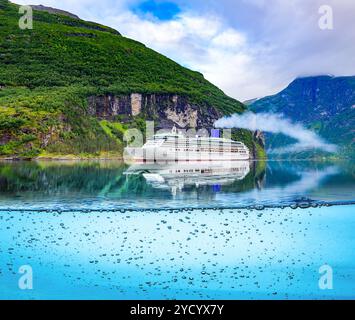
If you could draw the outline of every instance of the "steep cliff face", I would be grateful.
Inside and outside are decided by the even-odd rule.
[[[174,126],[181,129],[205,129],[209,131],[213,128],[216,120],[220,119],[224,115],[218,109],[208,104],[200,104],[192,103],[188,97],[174,94],[145,94],[133,93],[129,95],[119,95],[109,94],[89,97],[88,102],[88,115],[97,119],[105,124],[109,130],[115,126],[115,123],[119,123],[119,126],[124,125],[127,129],[137,125],[136,120],[140,119],[154,121],[155,130],[170,129]],[[265,158],[264,148],[265,144],[264,134],[260,131],[251,132],[243,129],[232,129],[232,139],[244,142],[250,150],[252,157],[255,159]]]
[[[265,148],[266,140],[265,141],[265,136],[263,132],[259,130],[258,130],[256,131],[255,131],[253,136],[255,141],[263,148]]]
[[[140,116],[148,120],[155,120],[157,128],[170,128],[174,125],[180,128],[212,128],[215,121],[219,119],[222,115],[215,107],[206,105],[198,105],[190,102],[187,97],[171,94],[145,94],[133,93],[129,95],[115,95],[111,94],[99,96],[93,96],[88,99],[88,111],[91,116],[95,116],[101,119],[110,120],[114,120],[118,116],[124,116],[120,118],[123,122],[128,121],[133,117]]]

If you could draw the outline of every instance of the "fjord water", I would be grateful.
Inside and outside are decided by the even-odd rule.
[[[194,169],[183,168],[186,173],[176,174],[160,166],[131,168],[116,162],[56,162],[0,163],[0,299],[243,299],[325,299],[355,299],[355,253],[354,176],[352,163],[282,162],[274,162],[252,164],[208,178]],[[20,290],[18,283],[20,277],[19,268],[24,265],[32,266],[33,274],[33,290]],[[319,271],[324,264],[333,270],[333,285],[331,290],[322,290],[319,284],[322,275]]]

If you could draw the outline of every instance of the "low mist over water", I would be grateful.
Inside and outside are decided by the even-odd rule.
[[[294,123],[280,114],[264,113],[260,113],[256,114],[251,112],[248,112],[241,115],[235,114],[229,117],[225,117],[219,120],[215,123],[215,127],[222,128],[239,128],[248,129],[253,131],[258,130],[271,133],[280,133],[295,139],[298,141],[296,144],[282,148],[271,150],[271,152],[278,153],[283,153],[313,149],[319,149],[328,152],[337,152],[337,146],[328,143],[312,131],[297,123]]]

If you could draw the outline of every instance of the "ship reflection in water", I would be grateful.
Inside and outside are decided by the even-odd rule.
[[[222,186],[232,185],[235,181],[242,180],[250,173],[250,161],[214,161],[212,162],[184,162],[160,164],[134,164],[124,173],[128,176],[135,175],[142,175],[148,184],[157,189],[166,189],[171,190],[172,195],[175,196],[179,193],[182,193],[185,188],[193,188],[198,189],[206,187],[210,187],[215,192],[221,191]]]

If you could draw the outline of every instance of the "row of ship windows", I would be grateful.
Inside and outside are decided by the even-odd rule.
[[[188,146],[190,145],[195,146],[199,145],[198,146],[234,146],[241,147],[242,145],[243,144],[237,143],[227,143],[229,142],[222,143],[224,142],[216,143],[207,143],[209,142],[203,143],[198,142],[196,143],[185,143],[178,141],[180,142],[166,142],[162,145],[165,146],[169,146],[184,145]]]
[[[170,173],[193,173],[195,172],[210,173],[225,172],[225,169],[194,169],[196,170],[191,169],[189,170],[175,170],[177,171],[170,170]],[[247,169],[245,168],[231,168],[230,172],[231,171],[234,172],[238,172],[243,171],[243,172]]]
[[[230,150],[220,149],[182,149],[179,148],[175,149],[176,152],[182,152],[180,151],[191,152],[215,152],[220,153],[227,152],[236,153],[240,153],[247,154],[247,151],[244,149],[234,149]],[[174,151],[173,150],[169,150],[172,151]]]

